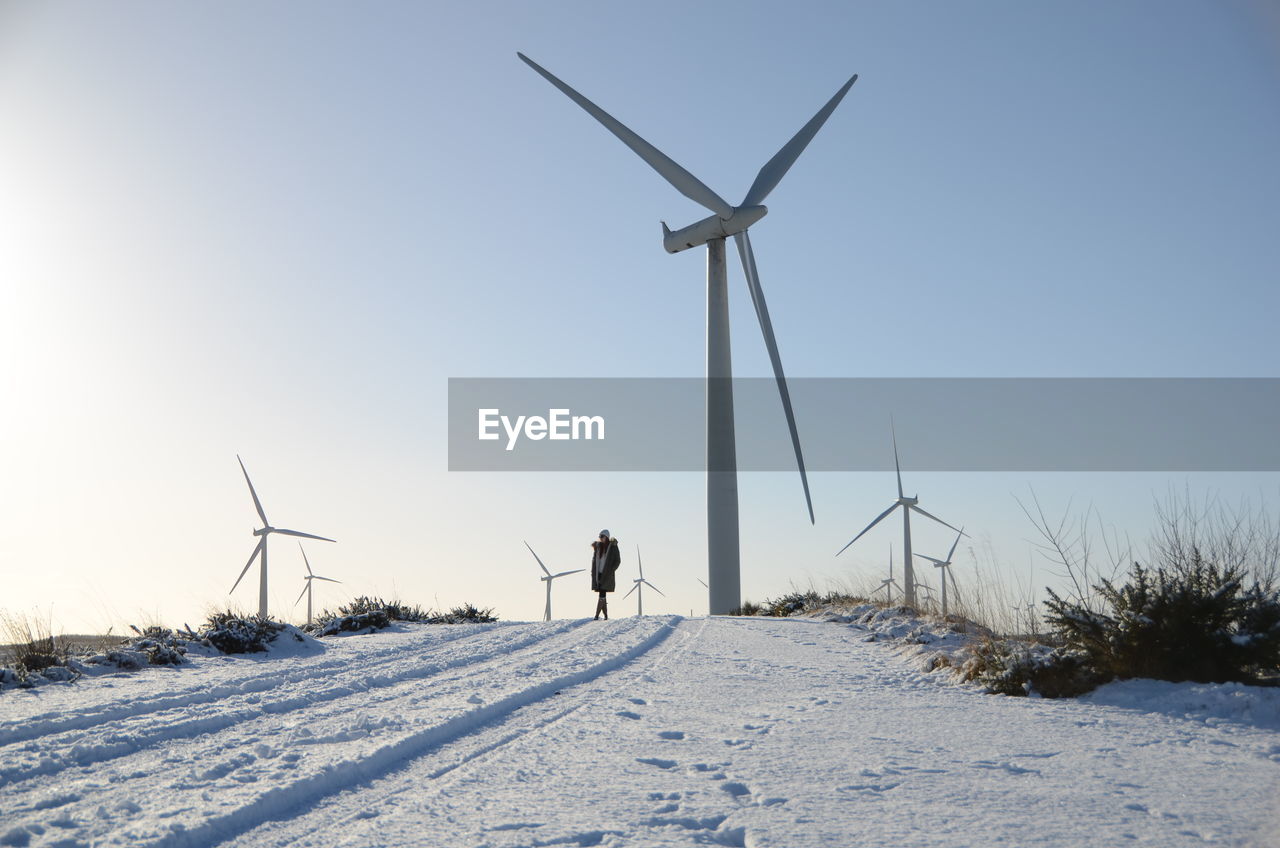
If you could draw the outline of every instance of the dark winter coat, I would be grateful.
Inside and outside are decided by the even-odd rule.
[[[592,555],[590,572],[591,576],[591,587],[593,592],[614,592],[616,583],[615,578],[615,572],[620,567],[621,558],[617,540],[610,538],[605,558],[605,569],[598,580],[595,570],[595,560],[598,547],[601,543],[598,540],[592,543]]]

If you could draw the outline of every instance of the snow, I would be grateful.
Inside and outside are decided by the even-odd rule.
[[[947,647],[948,631],[886,614],[875,620],[659,617],[449,626],[403,625],[379,633],[307,643],[263,655],[190,657],[190,663],[0,693],[0,845],[202,846],[865,845],[1280,845],[1280,689],[1134,681],[1115,682],[1078,701],[991,696],[920,667],[919,654],[903,655],[902,644]]]

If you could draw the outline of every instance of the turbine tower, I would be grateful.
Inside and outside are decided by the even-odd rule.
[[[229,594],[233,593],[258,556],[261,555],[258,617],[265,619],[268,615],[268,572],[267,539],[272,533],[331,542],[336,540],[311,534],[271,526],[242,461],[238,455],[236,455],[247,483],[257,512],[264,526],[253,531],[253,535],[260,537],[258,542],[246,565],[237,579]]]
[[[916,606],[915,593],[916,584],[912,562],[912,546],[910,520],[910,513],[914,511],[953,530],[959,529],[918,507],[918,495],[914,497],[906,497],[903,491],[898,453],[896,443],[896,432],[893,437],[895,468],[897,476],[898,498],[892,505],[878,516],[836,554],[838,556],[881,521],[899,507],[903,508],[904,542],[904,603],[908,606]],[[963,531],[957,531],[964,535]]]
[[[639,546],[637,544],[637,563],[640,576],[633,580],[633,587],[623,598],[627,597],[633,592],[637,592],[638,605],[637,616],[643,616],[642,588],[645,584],[664,597],[666,596],[655,586],[644,578]]]
[[[674,232],[663,222],[664,248],[671,254],[705,244],[707,249],[707,414],[707,500],[709,607],[711,614],[726,614],[740,606],[740,577],[737,478],[725,239],[734,237],[747,285],[768,352],[789,429],[811,524],[814,518],[807,477],[787,385],[747,230],[768,212],[763,203],[856,81],[853,75],[808,123],[762,167],[739,207],[735,207],[670,158],[538,64],[519,52],[518,57],[603,125],[681,193],[714,214]]]
[[[303,556],[307,574],[304,580],[305,585],[297,600],[295,600],[295,606],[302,598],[305,593],[308,602],[307,607],[307,618],[306,623],[309,627],[312,622],[312,581],[319,580],[330,582],[341,583],[341,581],[316,575],[311,570],[305,551],[300,543],[298,543]]]
[[[945,620],[948,614],[948,604],[947,583],[950,578],[953,594],[956,590],[952,568],[952,561],[956,547],[963,533],[963,526],[959,532],[945,560],[941,560],[921,554],[915,555],[932,563],[935,567],[941,569],[941,577],[942,589],[941,593],[942,605],[942,615]]]
[[[526,546],[537,561],[545,575],[539,579],[546,583],[546,603],[544,613],[544,621],[551,621],[551,599],[552,583],[554,579],[571,574],[579,573],[587,569],[580,569],[568,571],[555,574],[551,574],[536,553],[526,541]]]

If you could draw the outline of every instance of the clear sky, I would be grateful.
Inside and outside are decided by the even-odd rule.
[[[452,376],[700,376],[705,365],[703,252],[664,253],[658,220],[680,227],[706,215],[515,57],[520,49],[610,111],[734,203],[762,165],[854,71],[861,79],[777,190],[752,237],[786,369],[793,376],[1278,376],[1275,336],[1280,302],[1280,16],[1271,5],[1239,2],[941,3],[82,3],[0,2],[0,609],[51,616],[58,630],[97,631],[147,620],[193,623],[214,604],[255,605],[253,585],[226,594],[252,549],[256,517],[234,456],[243,456],[273,523],[339,539],[308,547],[316,572],[345,581],[316,591],[322,607],[367,591],[432,606],[474,601],[509,619],[540,617],[544,596],[525,539],[556,569],[580,568],[600,527],[645,550],[646,575],[668,594],[645,605],[651,612],[704,612],[705,502],[700,474],[449,474],[446,461],[446,380]],[[741,481],[744,594],[752,598],[879,571],[897,522],[835,560],[831,555],[892,499],[892,475],[823,473],[812,479],[817,525],[810,527],[794,474],[747,474]],[[908,475],[924,507],[986,539],[1009,569],[1026,569],[1028,527],[1010,493],[1033,485],[1051,507],[1093,502],[1107,520],[1141,535],[1154,497],[1171,486],[1280,504],[1278,475]],[[736,262],[730,266],[735,373],[768,375],[768,361]],[[303,574],[295,546],[277,539],[272,545],[272,610],[288,615]],[[590,615],[592,598],[574,576],[556,586],[557,614]],[[918,549],[943,548],[947,534],[921,530]]]

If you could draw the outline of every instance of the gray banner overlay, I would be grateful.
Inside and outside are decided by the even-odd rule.
[[[806,465],[809,471],[882,471],[894,468],[889,421],[894,421],[903,469],[946,471],[1280,471],[1280,378],[884,378],[800,378],[788,380]],[[706,471],[706,379],[690,378],[450,378],[448,389],[449,470],[456,471]],[[739,471],[792,471],[797,467],[776,385],[770,377],[732,379]]]

